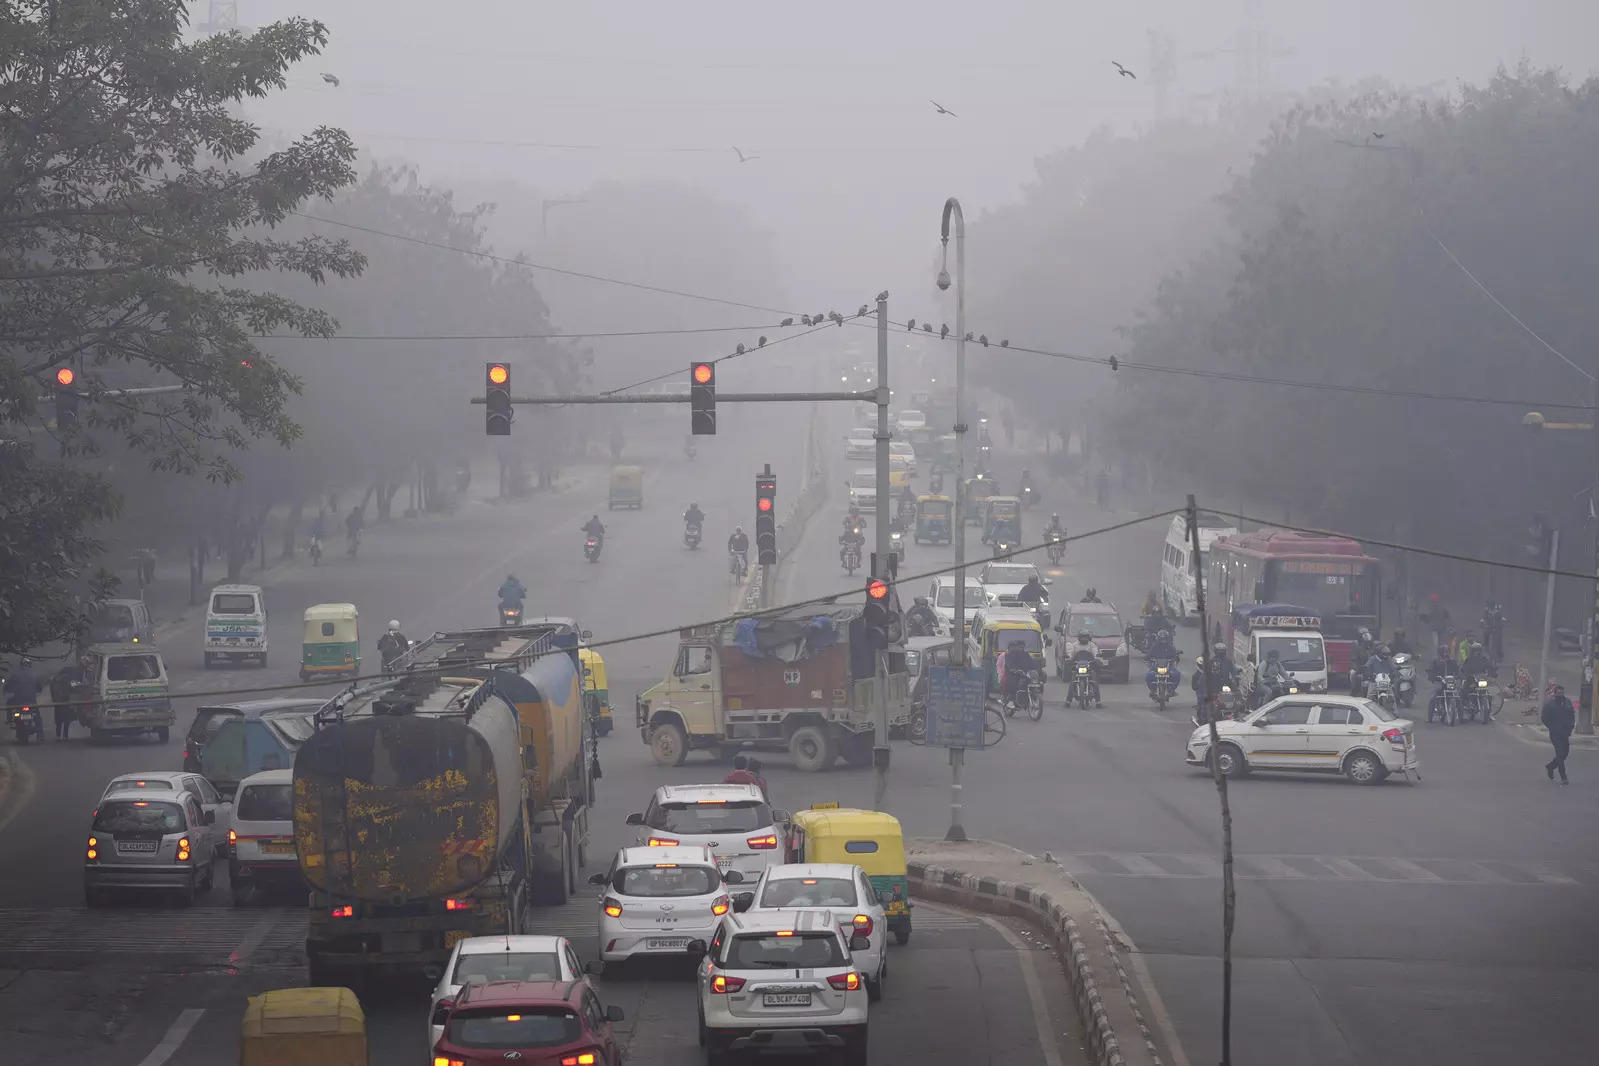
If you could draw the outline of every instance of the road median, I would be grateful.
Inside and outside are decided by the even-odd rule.
[[[1039,927],[1055,943],[1083,1030],[1083,1042],[1097,1066],[1154,1066],[1185,1062],[1179,1049],[1170,1049],[1170,1032],[1158,1033],[1149,1019],[1154,990],[1141,990],[1129,970],[1129,948],[1091,897],[1056,863],[1033,856],[1003,844],[985,841],[953,842],[914,839],[908,856],[912,897],[956,904],[971,909],[1020,917]],[[1160,1048],[1169,1047],[1164,1059]]]

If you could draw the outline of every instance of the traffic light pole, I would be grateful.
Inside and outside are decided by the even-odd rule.
[[[888,516],[897,505],[890,480],[889,431],[888,341],[887,292],[877,298],[877,376],[876,385],[877,421],[875,457],[877,493],[876,534],[873,576],[890,583],[895,567],[892,559]],[[877,690],[873,756],[874,776],[874,810],[885,811],[888,771],[890,760],[888,712],[886,694],[887,672],[884,668],[884,651],[878,650],[875,657],[876,686]]]

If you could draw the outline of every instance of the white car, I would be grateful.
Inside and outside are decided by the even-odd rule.
[[[705,1049],[708,1066],[724,1065],[730,1057],[757,1050],[830,1052],[841,1050],[846,1066],[866,1066],[869,993],[832,912],[798,909],[725,916],[708,944],[695,943],[706,951],[697,973],[700,1043]]]
[[[785,839],[781,824],[788,822],[787,812],[774,812],[757,785],[750,784],[701,784],[658,787],[645,811],[628,815],[627,824],[638,827],[635,844],[646,847],[704,846],[714,853],[717,868],[723,871],[738,870],[746,880],[754,880],[767,865],[781,864]]]
[[[214,821],[206,828],[211,840],[213,852],[219,855],[226,854],[233,820],[233,803],[226,798],[201,774],[185,771],[150,771],[121,774],[110,781],[103,793],[102,799],[118,792],[147,792],[156,794],[160,798],[173,799],[180,793],[187,792],[193,796],[203,812],[212,816]]]
[[[570,941],[565,937],[545,935],[495,935],[464,938],[456,942],[432,995],[428,1014],[427,1051],[429,1055],[442,1037],[445,1023],[455,999],[465,985],[501,981],[572,981],[582,979],[585,972]]]
[[[929,601],[938,615],[946,632],[953,632],[954,616],[955,577],[951,575],[941,575],[934,578],[928,592]],[[966,623],[969,628],[972,613],[978,609],[995,603],[982,584],[972,577],[966,580],[965,606],[966,610]]]
[[[865,937],[867,945],[850,951],[856,966],[866,978],[870,1000],[880,1000],[887,973],[887,930],[885,912],[861,866],[837,863],[800,863],[771,867],[764,871],[752,892],[734,894],[734,908],[750,915],[770,911],[814,910],[832,912],[844,937]]]
[[[591,876],[590,883],[606,887],[600,902],[598,933],[601,960],[610,965],[643,955],[683,955],[692,940],[709,940],[721,918],[733,905],[726,886],[742,884],[744,878],[737,870],[719,871],[714,853],[704,846],[646,846],[620,849],[607,872]]]
[[[897,427],[901,432],[908,433],[913,430],[924,429],[927,425],[926,415],[922,412],[917,410],[906,410],[899,413],[896,420]]]
[[[876,446],[875,435],[875,429],[868,427],[857,427],[849,432],[846,438],[846,458],[853,461],[867,460],[873,458]]]
[[[1036,578],[1047,586],[1050,580],[1042,577],[1036,566],[1030,563],[992,562],[984,566],[979,573],[978,578],[984,589],[996,598],[997,603],[1002,606],[1020,606],[1018,595],[1029,580]]]
[[[288,768],[256,772],[241,781],[236,795],[232,828],[226,833],[229,877],[233,905],[243,905],[254,887],[270,886],[303,891],[294,828],[293,771]]]
[[[878,489],[875,470],[859,469],[852,473],[847,484],[848,494],[848,504],[864,512],[875,512],[877,508]]]
[[[907,442],[898,440],[891,440],[889,444],[889,453],[891,461],[896,460],[902,461],[913,476],[917,471],[917,460],[913,446]]]
[[[1243,718],[1219,721],[1217,762],[1222,774],[1239,777],[1256,769],[1341,773],[1358,784],[1378,784],[1393,773],[1420,773],[1412,721],[1400,717],[1375,702],[1363,698],[1322,693],[1283,696]],[[1208,765],[1210,740],[1208,726],[1195,729],[1186,746],[1186,761],[1192,765]]]

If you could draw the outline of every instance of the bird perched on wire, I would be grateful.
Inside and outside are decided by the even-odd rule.
[[[935,108],[937,113],[942,115],[946,115],[950,117],[960,117],[937,102],[929,100]]]
[[[985,333],[979,337],[979,342],[982,346],[987,347],[989,346],[989,340]]]
[[[736,345],[735,355],[744,355],[746,348],[742,342]]]
[[[963,339],[967,342],[971,342],[974,338],[974,334],[970,331],[965,334]]]
[[[939,335],[941,340],[947,339],[950,332],[950,327],[946,324],[942,324]]]
[[[835,311],[831,311],[828,316],[829,320],[833,321],[841,328],[845,321],[844,316]]]
[[[783,319],[779,324],[780,327],[788,327],[793,325],[795,320],[791,317]]]
[[[330,73],[322,73],[320,76],[324,82],[336,87],[340,85],[340,79],[336,76]]]
[[[746,156],[736,145],[732,147],[737,156],[740,163],[745,163],[761,158],[755,155]]]
[[[1009,348],[1009,343],[1008,339],[1002,339],[1000,342],[1000,348]]]
[[[1136,80],[1137,76],[1117,61],[1112,60],[1113,65],[1120,75],[1126,77]]]
[[[856,314],[856,317],[865,317],[868,313],[868,304],[863,303],[859,308]]]
[[[931,323],[923,323],[922,328],[925,333],[932,333],[932,327]]]
[[[758,338],[757,347],[764,347],[767,342],[767,337],[763,335]]]
[[[913,331],[916,326],[916,320],[912,318],[907,321],[906,326],[906,331]]]

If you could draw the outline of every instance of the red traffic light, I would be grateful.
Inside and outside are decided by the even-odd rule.
[[[509,376],[508,368],[502,364],[490,364],[487,371],[488,381],[495,385],[503,385],[507,383]]]
[[[757,502],[757,509],[761,512],[770,512],[772,508],[773,503],[771,499],[766,497],[760,497]]]
[[[695,382],[703,385],[710,382],[714,373],[712,366],[708,363],[700,363],[693,366],[692,373],[692,377]]]
[[[70,387],[75,383],[76,377],[75,371],[69,367],[63,367],[57,370],[55,377],[58,386],[65,387]]]
[[[867,594],[872,600],[882,601],[888,596],[888,587],[887,583],[879,579],[874,579],[868,583],[867,590]]]

